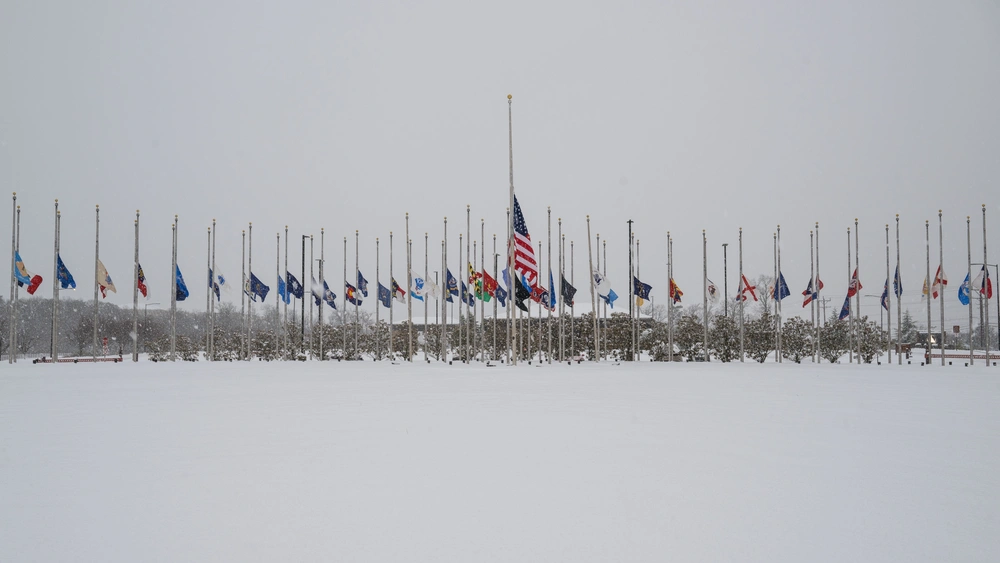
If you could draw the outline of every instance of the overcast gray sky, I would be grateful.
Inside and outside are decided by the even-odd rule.
[[[798,310],[809,273],[809,228],[821,222],[824,293],[838,306],[846,290],[846,228],[860,218],[862,292],[880,294],[885,275],[884,225],[900,212],[906,297],[916,313],[925,266],[924,219],[932,219],[936,255],[936,210],[944,209],[946,268],[955,317],[964,317],[954,293],[966,270],[965,215],[973,215],[974,260],[982,260],[981,203],[1000,234],[1000,139],[1000,9],[994,2],[638,2],[620,6],[603,2],[369,2],[22,2],[0,0],[0,183],[17,192],[22,211],[21,254],[28,268],[46,278],[39,295],[51,296],[54,198],[63,212],[61,255],[87,297],[92,293],[94,204],[102,206],[101,256],[120,290],[108,302],[131,303],[132,219],[141,208],[141,258],[155,302],[169,301],[170,222],[180,215],[180,265],[192,290],[191,308],[204,306],[205,234],[213,217],[219,221],[218,263],[232,281],[240,276],[240,230],[254,223],[254,271],[275,290],[275,234],[288,223],[292,239],[326,228],[328,277],[339,296],[344,236],[349,236],[352,278],[354,230],[361,230],[361,270],[375,282],[374,238],[396,233],[395,276],[404,277],[404,212],[410,212],[415,255],[423,268],[423,232],[430,232],[431,270],[438,270],[442,217],[448,216],[453,251],[469,203],[476,233],[481,219],[503,240],[508,181],[507,93],[514,94],[514,184],[534,241],[545,239],[547,205],[576,245],[576,283],[586,291],[586,215],[591,214],[593,231],[608,239],[609,277],[619,295],[627,293],[627,219],[633,219],[641,247],[641,272],[658,302],[666,301],[665,234],[675,237],[675,276],[689,302],[701,301],[701,229],[708,230],[709,277],[722,287],[722,242],[730,242],[729,295],[735,293],[737,227],[744,227],[744,267],[749,276],[772,271],[772,232],[782,224],[782,269],[793,293],[786,310]],[[383,245],[381,280],[387,284],[388,248]],[[863,310],[878,316],[875,298]],[[451,251],[451,271],[462,269]]]

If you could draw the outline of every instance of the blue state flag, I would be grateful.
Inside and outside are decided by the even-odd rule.
[[[502,287],[498,286],[495,290],[495,297],[499,303],[502,307],[506,307],[506,300],[508,296],[508,292]]]
[[[447,273],[446,282],[448,293],[447,302],[453,302],[452,296],[458,296],[459,294],[458,284],[456,279],[448,268]]]
[[[265,300],[270,288],[267,286],[251,272],[250,277],[250,290],[252,294],[259,296],[262,302]]]
[[[189,292],[183,279],[182,273],[177,265],[175,274],[176,280],[176,301],[183,301],[189,296]]]
[[[462,281],[461,286],[461,300],[465,303],[470,307],[475,308],[475,302],[474,295],[468,291],[468,289],[464,281]]]
[[[328,285],[325,279],[323,283],[324,293],[324,301],[332,308],[336,310],[336,295],[330,290]]]
[[[881,305],[886,311],[889,311],[889,281],[887,277],[884,287],[884,290],[882,294],[880,299]]]
[[[843,320],[850,316],[850,299],[851,295],[849,293],[845,298],[845,300],[839,315],[839,320]]]
[[[384,307],[389,308],[391,307],[391,302],[392,296],[390,290],[379,282],[378,285],[378,299]]]
[[[357,283],[358,289],[364,297],[368,297],[368,281],[364,277],[359,269],[357,272]]]
[[[57,277],[60,283],[61,289],[76,289],[76,283],[72,275],[68,270],[62,261],[61,256],[57,256],[58,272]]]
[[[286,291],[292,296],[299,299],[304,299],[304,289],[302,285],[290,272],[286,271]]]
[[[959,288],[958,293],[958,297],[960,302],[964,305],[969,305],[970,301],[970,278],[968,273],[964,281]]]
[[[279,275],[277,278],[277,289],[280,300],[286,304],[288,304],[291,302],[291,298],[289,292],[287,291],[286,284],[283,278]]]
[[[893,287],[894,293],[897,298],[901,297],[903,289],[901,281],[899,265],[898,264],[895,270],[895,274],[893,282]]]
[[[644,300],[649,300],[649,294],[652,288],[649,284],[646,284],[640,281],[637,277],[633,276],[634,284],[634,293],[637,298]]]
[[[779,272],[778,277],[778,283],[775,284],[774,290],[772,295],[776,300],[780,301],[784,298],[790,296],[790,291],[781,272]]]
[[[548,309],[554,311],[557,303],[557,299],[554,285],[554,281],[553,276],[550,269],[549,275],[550,279],[549,288],[548,295],[549,293],[548,305]]]
[[[614,301],[618,298],[617,294],[615,293],[613,289],[609,289],[607,297],[604,295],[600,295],[601,300],[602,298],[613,310],[613,306]]]

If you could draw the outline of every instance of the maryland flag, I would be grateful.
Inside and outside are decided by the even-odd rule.
[[[468,280],[469,286],[473,288],[474,295],[481,300],[483,300],[483,282],[482,273],[475,270],[473,265],[469,262],[468,267]]]

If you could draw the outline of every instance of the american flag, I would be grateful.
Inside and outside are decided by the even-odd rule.
[[[514,250],[514,270],[524,276],[529,284],[534,284],[538,278],[538,266],[535,254],[532,247],[531,239],[518,202],[515,195],[514,202],[514,211],[513,220],[515,249]]]

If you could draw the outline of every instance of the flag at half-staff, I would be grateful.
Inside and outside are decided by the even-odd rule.
[[[984,265],[981,271],[977,277],[972,281],[972,290],[978,292],[986,297],[986,299],[992,299],[993,295],[993,289],[992,282],[987,269]]]
[[[772,296],[778,301],[780,301],[786,297],[790,296],[790,291],[781,271],[778,275],[778,279],[773,289]]]
[[[76,283],[72,275],[62,261],[61,256],[57,256],[57,277],[60,284],[60,289],[76,289]],[[142,273],[141,265],[139,266],[140,282],[139,289],[143,294],[146,298],[146,290],[144,285],[145,279]]]
[[[948,282],[947,276],[944,272],[942,267],[939,264],[931,290],[932,297],[936,299],[943,294],[945,286],[947,286]]]
[[[669,281],[669,298],[676,304],[681,303],[682,299],[683,293],[675,281],[671,278]]]
[[[522,311],[527,312],[528,308],[526,303],[531,297],[531,292],[524,284],[520,275],[514,274],[514,286],[515,290],[514,295],[514,304]]]
[[[849,316],[850,316],[850,301],[851,297],[849,294],[845,299],[845,300],[839,315],[839,320],[843,320]]]
[[[348,302],[354,305],[362,305],[362,299],[357,290],[354,286],[349,283],[345,283],[345,296]]]
[[[884,290],[881,296],[880,301],[882,307],[887,311],[889,311],[889,279],[887,278],[884,286]]]
[[[710,279],[706,278],[706,293],[708,296],[708,300],[713,304],[718,302],[719,298],[719,292],[716,284]]]
[[[893,289],[894,293],[897,298],[901,297],[903,289],[901,281],[899,265],[897,264],[894,277],[893,284]]]
[[[613,309],[613,303],[618,297],[617,295],[611,287],[609,282],[603,274],[595,268],[592,274],[593,275],[595,292],[603,301]]]
[[[537,282],[539,276],[537,259],[534,252],[528,230],[517,198],[514,196],[513,224],[514,232],[513,240],[514,244],[514,271],[522,275],[529,286]]]
[[[749,298],[752,298],[755,303],[758,299],[755,292],[756,286],[752,285],[746,277],[745,275],[742,275],[737,294],[736,301],[747,301],[748,299],[747,295],[749,292]]]
[[[446,286],[448,290],[447,302],[453,302],[452,296],[459,296],[459,292],[457,279],[453,276],[449,268],[446,273]]]
[[[970,301],[970,278],[968,273],[963,282],[960,286],[958,292],[958,298],[962,305],[969,305]]]
[[[189,291],[186,286],[181,272],[178,265],[175,268],[176,290],[176,301],[182,301],[186,299],[189,295]]]
[[[221,301],[221,287],[217,280],[216,282],[214,271],[209,267],[208,274],[208,285],[211,291],[216,295],[217,301]],[[279,279],[279,285],[281,280]]]
[[[259,296],[262,303],[265,300],[270,288],[267,286],[251,272],[250,277],[250,291],[252,296],[258,296]],[[255,297],[252,299],[256,301]]]
[[[498,282],[484,270],[482,273],[482,280],[483,294],[482,299],[487,302],[496,296],[496,291],[499,286]]]
[[[304,288],[300,281],[295,278],[290,272],[286,271],[285,281],[286,285],[286,291],[289,296],[288,298],[290,303],[290,298],[293,297],[300,299],[304,299]]]
[[[570,284],[566,279],[564,275],[561,278],[561,294],[564,301],[564,306],[574,307],[574,299],[577,289]]]
[[[858,271],[856,267],[850,281],[848,292],[848,297],[853,297],[863,288],[861,283],[858,277]]]
[[[649,294],[652,288],[650,285],[642,282],[635,276],[633,276],[634,294],[636,297],[637,305],[642,306],[645,300],[649,300]]]
[[[464,280],[461,284],[461,300],[470,307],[473,308],[475,307],[475,299],[473,294],[469,291],[467,286]]]
[[[26,290],[29,295],[33,295],[43,281],[42,276],[29,272],[26,268],[19,254],[19,252],[15,251],[15,265],[14,274],[18,287],[28,286]]]
[[[392,285],[391,290],[392,295],[395,299],[401,303],[405,304],[406,293],[404,289],[398,284],[396,280],[392,279],[391,284]]]
[[[111,291],[117,293],[116,288],[108,272],[100,259],[97,260],[97,278],[96,280],[98,284],[102,298],[106,298],[106,292]]]
[[[391,307],[392,294],[388,288],[387,288],[378,281],[378,299],[383,306],[387,308]]]
[[[323,299],[332,309],[336,310],[336,300],[337,296],[331,291],[325,279],[323,285]],[[317,307],[319,304],[317,302]]]
[[[357,272],[357,286],[359,291],[363,297],[368,297],[368,282],[360,271],[359,269]]]

